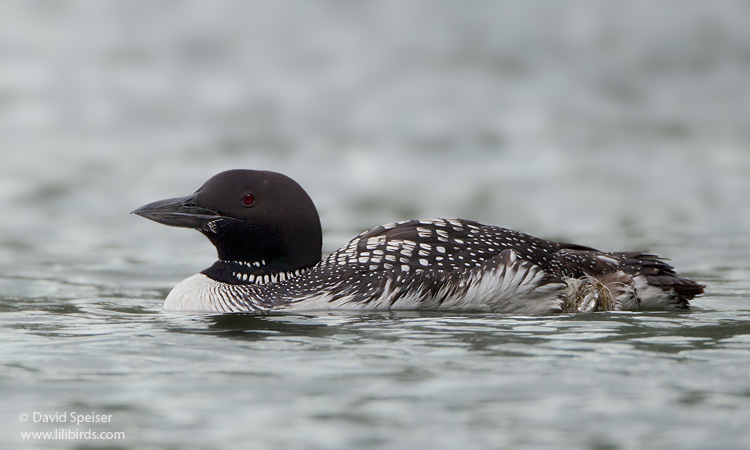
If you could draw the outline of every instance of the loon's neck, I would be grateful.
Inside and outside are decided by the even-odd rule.
[[[308,221],[297,229],[292,228],[291,224],[286,225],[291,231],[279,226],[260,225],[241,220],[222,218],[211,222],[202,232],[215,246],[219,259],[210,267],[201,272],[214,281],[237,285],[260,284],[287,278],[320,262],[322,239],[319,222],[316,215],[316,221]]]
[[[276,263],[270,263],[263,259],[256,261],[242,261],[226,260],[220,259],[211,266],[200,272],[213,280],[224,283],[236,285],[263,284],[271,282],[283,281],[298,275],[310,267],[298,268],[294,268],[290,266]]]

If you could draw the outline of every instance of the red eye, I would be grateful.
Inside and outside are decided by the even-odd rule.
[[[253,195],[251,194],[247,194],[242,197],[242,202],[245,206],[249,206],[248,207],[253,205],[255,200]]]

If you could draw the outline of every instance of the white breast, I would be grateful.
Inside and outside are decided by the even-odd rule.
[[[164,311],[205,312],[237,312],[250,310],[247,306],[243,307],[232,301],[227,288],[231,285],[213,280],[200,272],[184,280],[174,287],[167,297],[163,307]]]

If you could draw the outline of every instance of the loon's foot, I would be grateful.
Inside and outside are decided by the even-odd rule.
[[[637,310],[640,304],[632,277],[622,272],[604,274],[598,277],[590,276],[579,278],[568,278],[564,279],[567,286],[563,295],[563,312],[572,312],[616,311],[625,310]]]

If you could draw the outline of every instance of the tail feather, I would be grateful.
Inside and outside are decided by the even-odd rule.
[[[660,288],[666,291],[673,291],[680,301],[687,301],[704,292],[705,286],[694,281],[677,275],[673,267],[664,261],[664,259],[652,254],[635,252],[614,253],[622,259],[620,265],[621,270],[634,276],[640,275],[644,277],[648,285]]]
[[[621,305],[623,309],[688,309],[688,301],[704,292],[705,286],[689,279],[677,275],[673,267],[662,258],[653,254],[642,252],[602,252],[581,248],[566,248],[557,252],[553,265],[563,269],[562,277],[568,285],[569,302],[564,309],[582,311],[616,309]],[[611,295],[611,291],[620,289],[619,295]],[[624,291],[617,287],[626,285],[628,289]],[[568,279],[576,279],[580,282],[572,282]],[[609,308],[610,303],[616,307]]]

